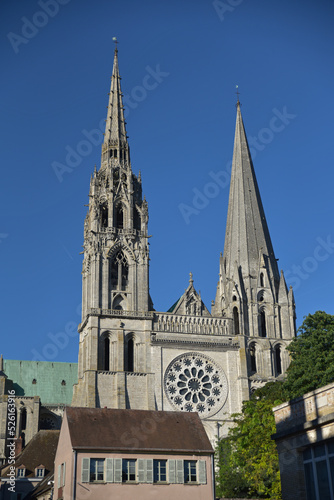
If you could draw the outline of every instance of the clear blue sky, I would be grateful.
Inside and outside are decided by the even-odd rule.
[[[3,0],[1,4],[1,150],[2,177],[0,198],[1,314],[1,351],[5,358],[77,361],[78,341],[73,325],[80,322],[81,280],[83,229],[91,173],[100,160],[100,145],[91,145],[85,151],[82,141],[105,118],[113,56],[113,36],[119,39],[119,59],[123,93],[128,96],[127,121],[133,171],[142,171],[143,187],[149,204],[151,244],[151,294],[156,310],[167,310],[187,287],[190,270],[208,308],[215,295],[218,272],[219,253],[223,250],[229,188],[225,181],[215,188],[209,172],[220,173],[222,179],[226,179],[232,155],[235,121],[235,84],[239,85],[243,116],[247,134],[253,143],[255,168],[276,256],[289,284],[294,284],[299,326],[304,316],[319,309],[334,314],[333,143],[334,86],[333,41],[334,6],[331,0],[251,0],[192,0],[136,1],[40,0]],[[66,164],[67,151],[80,149],[77,166],[58,179],[53,168],[55,162]],[[209,194],[199,210],[192,204],[196,193]],[[180,203],[196,209],[186,222],[180,210]],[[283,115],[283,121],[273,117]]]

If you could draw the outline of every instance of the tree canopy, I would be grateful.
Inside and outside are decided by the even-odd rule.
[[[312,315],[307,316],[298,331],[298,335],[287,348],[291,356],[291,363],[287,371],[285,382],[270,382],[255,391],[249,401],[243,402],[242,413],[233,416],[233,426],[230,430],[227,437],[219,441],[217,449],[218,470],[216,478],[217,488],[217,495],[233,498],[265,498],[279,500],[281,496],[278,456],[275,443],[270,436],[276,432],[272,408],[280,403],[299,396],[334,381],[334,316],[318,311]]]
[[[316,313],[308,315],[299,329],[297,337],[293,339],[287,349],[290,353],[292,361],[287,371],[287,378],[284,385],[289,399],[295,398],[315,389],[328,384],[334,381],[334,316],[327,314],[322,311],[317,311]]]
[[[275,442],[270,437],[275,431],[275,424],[272,407],[284,401],[283,383],[267,383],[265,387],[256,390],[249,401],[244,402],[241,415],[233,415],[234,426],[230,431],[227,438],[220,440],[217,450],[218,469],[217,478],[217,495],[228,497],[251,498],[260,498],[281,499],[281,491],[278,458]]]

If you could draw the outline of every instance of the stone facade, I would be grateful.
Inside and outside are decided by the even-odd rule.
[[[334,384],[330,384],[291,401],[281,404],[273,409],[276,423],[276,433],[273,437],[278,448],[283,500],[293,500],[297,498],[301,500],[309,500],[334,499]]]
[[[84,226],[83,294],[82,321],[80,325],[78,383],[74,387],[72,406],[191,411],[198,412],[212,442],[227,432],[231,414],[240,411],[243,400],[248,399],[252,390],[268,381],[282,378],[289,362],[286,346],[295,335],[295,305],[292,289],[287,290],[283,272],[279,273],[261,201],[238,102],[231,184],[224,254],[220,258],[220,269],[216,297],[210,313],[195,289],[191,274],[188,287],[180,299],[166,312],[155,312],[149,292],[148,204],[142,193],[141,176],[132,172],[124,118],[117,52],[116,48],[100,169],[95,170],[90,182],[89,207]]]

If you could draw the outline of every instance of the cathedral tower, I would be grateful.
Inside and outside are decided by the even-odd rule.
[[[90,184],[89,201],[89,208],[85,222],[83,278],[83,319],[91,308],[139,311],[148,311],[150,307],[149,302],[149,252],[147,236],[148,210],[146,201],[142,197],[141,177],[133,174],[131,167],[129,148],[126,132],[120,83],[117,48],[115,53],[105,133],[102,148],[101,167],[99,171],[95,170]]]
[[[146,372],[144,340],[136,330],[145,330],[145,317],[151,318],[152,305],[149,294],[149,250],[147,230],[148,218],[148,205],[142,194],[141,175],[137,176],[132,172],[129,147],[126,132],[118,63],[118,51],[116,46],[114,54],[114,61],[104,139],[102,146],[101,166],[99,170],[95,169],[90,183],[89,200],[89,207],[84,225],[84,255],[82,277],[82,322],[80,326],[79,363],[79,381],[74,390],[73,405],[90,406],[126,407],[125,385],[130,385],[126,381],[125,372]],[[132,318],[127,326],[120,318]],[[140,357],[135,355],[139,351],[143,351]],[[145,382],[145,392],[147,388],[147,376]],[[142,390],[141,386],[136,386],[136,390]],[[139,327],[135,319],[139,319]]]
[[[124,115],[116,47],[100,170],[95,169],[90,185],[89,206],[84,227],[83,294],[82,321],[80,326],[78,382],[74,387],[72,406],[191,411],[198,411],[213,445],[217,436],[225,435],[231,423],[231,415],[240,411],[244,400],[248,399],[252,389],[268,381],[282,378],[289,362],[285,347],[295,335],[295,306],[292,290],[288,291],[283,274],[279,273],[263,209],[238,102],[231,182],[224,253],[220,259],[220,273],[216,296],[210,313],[195,287],[192,273],[186,291],[177,294],[175,303],[165,312],[154,311],[149,292],[148,206],[142,194],[141,177],[132,172]]]
[[[212,315],[226,317],[229,321],[229,331],[231,335],[240,335],[245,337],[249,360],[248,373],[260,372],[264,376],[277,376],[283,373],[289,362],[287,354],[284,350],[284,340],[290,340],[296,335],[295,322],[295,305],[292,287],[288,292],[283,272],[279,273],[254,170],[242,118],[239,99],[238,102],[232,168],[224,251],[220,258],[220,270],[216,296],[212,309]],[[260,361],[259,350],[268,352]]]

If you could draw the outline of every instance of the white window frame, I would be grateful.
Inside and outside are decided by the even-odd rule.
[[[89,482],[92,483],[100,483],[105,482],[105,476],[106,472],[105,470],[105,466],[106,462],[104,458],[97,457],[99,458],[93,457],[95,458],[90,458],[89,467]],[[98,475],[101,474],[101,470],[99,470],[98,464],[100,465],[102,462],[102,479],[98,479]],[[94,470],[92,473],[92,466],[94,463]],[[94,474],[95,478],[92,480],[91,476]]]
[[[18,468],[17,471],[17,478],[21,478],[25,477],[26,468]]]
[[[316,500],[321,500],[319,493],[319,481],[318,481],[316,464],[322,461],[326,461],[328,483],[330,492],[331,498],[334,498],[334,482],[332,482],[331,472],[330,465],[330,459],[334,459],[334,448],[331,453],[326,442],[320,442],[312,446],[303,452],[310,451],[311,453],[311,457],[306,459],[303,456],[304,472],[305,474],[305,465],[312,464],[312,468],[315,490]],[[315,456],[315,450],[318,444],[323,444],[325,448],[325,453],[318,457]]]
[[[184,484],[198,484],[198,469],[197,464],[198,466],[198,461],[196,460],[184,460]],[[195,468],[195,480],[192,480],[192,469]],[[186,481],[187,476],[189,480]]]
[[[163,458],[149,459],[130,457],[117,458],[111,457],[103,457],[93,458],[83,457],[81,463],[81,482],[86,483],[119,483],[136,484],[140,483],[163,484],[181,484],[190,485],[195,484],[199,485],[203,484],[207,484],[206,460],[180,459],[171,459]],[[92,460],[96,464],[98,460],[104,460],[104,471],[103,480],[91,480],[90,472]],[[164,461],[166,464],[165,481],[154,481],[154,463]],[[191,473],[191,466],[194,462],[196,469],[196,480],[185,483],[185,468],[187,461],[189,470]],[[129,465],[133,460],[135,467],[134,479],[129,479]],[[123,476],[123,468],[125,460],[127,463],[126,477]],[[59,482],[61,475],[61,465],[59,465],[58,474]],[[161,478],[160,472],[159,479]]]
[[[36,477],[39,478],[43,478],[45,474],[45,468],[36,468]]]
[[[153,462],[153,473],[155,476],[156,467],[157,465],[157,480],[153,479],[154,484],[161,483],[167,483],[168,473],[168,460],[166,459],[154,459]],[[161,479],[161,473],[162,475],[161,468],[161,463],[164,462],[164,466],[165,470],[164,473],[165,479]]]
[[[137,462],[137,458],[123,458],[122,460],[122,483],[133,483],[137,482],[138,467]],[[131,466],[134,462],[134,475],[134,479],[129,479],[130,475],[133,474],[133,472],[128,471],[130,470],[129,466],[131,463]],[[124,473],[124,465],[125,461],[127,465],[126,471]],[[124,480],[123,474],[126,474],[127,478],[125,479]]]

